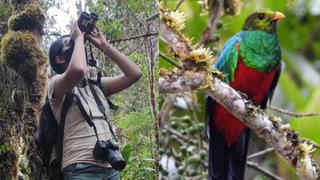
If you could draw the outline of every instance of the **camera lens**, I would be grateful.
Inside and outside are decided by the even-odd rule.
[[[96,21],[100,20],[99,19],[97,14],[93,13],[91,13],[91,17]]]
[[[80,15],[79,20],[78,18],[78,23],[79,29],[83,32],[85,31],[88,25],[91,15],[86,12],[83,11]]]
[[[126,164],[125,160],[124,160],[118,152],[113,150],[109,150],[107,154],[107,160],[114,169],[119,171],[125,168]]]

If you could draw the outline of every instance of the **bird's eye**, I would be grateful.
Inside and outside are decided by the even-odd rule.
[[[258,18],[259,20],[263,20],[265,18],[265,14],[258,14]]]

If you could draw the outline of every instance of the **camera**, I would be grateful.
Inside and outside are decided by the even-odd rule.
[[[118,144],[113,141],[114,140],[108,139],[107,141],[99,140],[97,140],[97,141],[94,148],[93,153],[94,158],[105,161],[109,162],[109,163],[114,169],[119,171],[125,168],[126,163],[125,161],[119,152],[118,153],[119,148]]]
[[[97,14],[93,13],[90,13],[90,14],[84,11],[80,14],[78,21],[78,23],[79,29],[83,32],[88,33],[92,32],[94,27],[95,27],[95,25],[99,19]]]

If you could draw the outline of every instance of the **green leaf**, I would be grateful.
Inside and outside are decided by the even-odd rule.
[[[188,164],[200,164],[201,160],[201,159],[200,155],[196,154],[192,156],[187,159]]]
[[[152,168],[146,167],[143,169],[146,171],[152,172],[156,172],[156,170]]]
[[[132,151],[133,150],[131,144],[126,144],[122,151],[121,152],[122,155],[126,162],[128,162]]]
[[[151,158],[144,158],[141,160],[151,162],[156,162],[156,160]]]

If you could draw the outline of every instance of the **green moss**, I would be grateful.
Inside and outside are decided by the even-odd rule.
[[[43,9],[37,5],[31,4],[25,10],[10,17],[8,21],[9,23],[9,30],[16,31],[38,31],[42,32],[43,26],[45,19],[45,13]]]
[[[4,154],[13,150],[12,145],[11,145],[8,143],[0,145],[0,156]]]
[[[10,5],[11,4],[5,3],[4,3],[0,5],[0,14],[1,18],[5,16],[7,17],[10,16],[11,12],[11,8],[12,9]]]
[[[12,138],[6,137],[8,139],[4,140],[1,140],[0,144],[2,144],[2,148],[3,148],[7,149],[1,153],[0,158],[0,169],[1,179],[17,179],[16,174],[17,176],[18,168],[18,150],[17,152],[18,146],[18,142],[16,139]]]
[[[9,3],[3,2],[1,3],[0,4],[0,22],[4,22],[3,23],[0,23],[0,37],[8,31],[8,27],[7,23],[4,23],[7,22],[9,17],[10,17],[12,10],[12,9]]]
[[[37,74],[38,68],[46,63],[47,59],[46,55],[44,53],[41,49],[39,40],[34,33],[28,32],[22,32],[10,32],[6,34],[3,38],[1,42],[1,62],[6,64],[13,69],[25,79],[29,82],[35,79]]]

